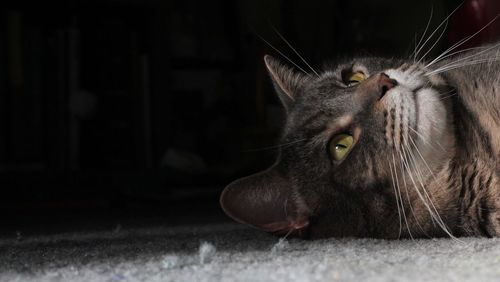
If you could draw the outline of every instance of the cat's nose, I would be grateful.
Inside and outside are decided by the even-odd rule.
[[[382,72],[379,76],[378,81],[378,86],[380,94],[379,100],[380,99],[391,89],[398,85],[397,81],[395,79],[391,79],[387,74],[383,73]]]
[[[357,93],[356,98],[357,96],[360,102],[374,103],[381,100],[385,95],[385,94],[398,85],[398,82],[385,73],[381,72],[368,78],[367,80],[362,82],[359,86],[356,91]]]

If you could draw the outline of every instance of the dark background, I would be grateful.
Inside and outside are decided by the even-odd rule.
[[[264,169],[274,161],[276,150],[269,147],[277,143],[284,112],[273,92],[262,61],[263,54],[280,55],[260,38],[266,40],[301,66],[306,67],[273,29],[278,30],[316,68],[320,69],[323,61],[347,54],[406,56],[413,51],[415,41],[424,30],[433,6],[432,31],[461,1],[319,1],[277,0],[267,1],[123,0],[83,1],[71,0],[66,2],[47,1],[34,5],[21,1],[3,1],[0,18],[0,223],[3,234],[15,236],[16,232],[59,232],[64,230],[125,228],[132,225],[197,223],[217,222],[227,220],[218,206],[218,197],[224,186],[236,178]],[[430,54],[435,54],[483,26],[499,12],[494,0],[481,0],[478,9],[472,11],[468,2],[451,20],[441,41]],[[497,27],[483,32],[467,46],[491,39]]]

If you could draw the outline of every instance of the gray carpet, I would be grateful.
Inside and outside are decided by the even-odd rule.
[[[107,232],[79,233],[32,237],[20,235],[0,240],[0,281],[188,281],[192,282],[211,281],[500,281],[500,239],[464,238],[462,243],[447,239],[390,241],[367,239],[332,239],[315,241],[287,240],[280,241],[275,237],[238,225],[227,224],[195,227],[166,227],[151,229],[133,229],[119,228]]]

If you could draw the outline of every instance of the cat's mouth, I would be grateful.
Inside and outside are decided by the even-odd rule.
[[[393,79],[397,81],[400,85],[412,91],[412,92],[416,92],[420,89],[426,84],[426,80],[424,75],[425,71],[419,66],[415,66],[407,67],[404,65],[399,68],[395,69],[390,69],[385,72],[388,75]]]

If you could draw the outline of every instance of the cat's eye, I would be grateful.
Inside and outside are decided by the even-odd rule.
[[[334,136],[331,140],[329,144],[329,151],[331,158],[335,160],[336,161],[340,161],[344,159],[350,151],[353,145],[354,141],[353,137],[351,135],[347,134],[341,134]]]
[[[351,74],[347,77],[346,84],[348,86],[352,86],[357,84],[361,82],[366,79],[366,77],[364,73],[360,72],[355,72]]]

